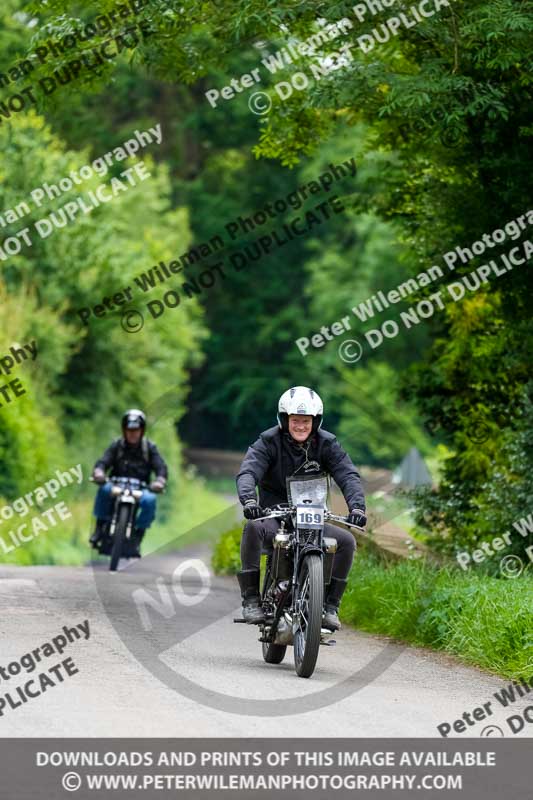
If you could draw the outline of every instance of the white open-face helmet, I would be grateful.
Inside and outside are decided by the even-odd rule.
[[[319,395],[310,388],[302,386],[298,386],[290,389],[283,393],[279,400],[277,418],[279,426],[283,431],[288,431],[288,416],[296,414],[309,415],[313,416],[313,431],[318,430],[322,424],[323,412],[323,404]]]

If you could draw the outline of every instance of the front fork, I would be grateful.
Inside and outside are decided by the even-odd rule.
[[[136,504],[134,498],[128,499],[119,497],[115,503],[109,530],[109,534],[110,538],[113,538],[121,505],[126,504],[132,506],[127,524],[125,537],[128,541],[130,539],[133,525],[133,521],[135,516]]]

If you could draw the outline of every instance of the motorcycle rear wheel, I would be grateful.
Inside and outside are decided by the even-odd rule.
[[[265,642],[262,642],[262,652],[265,663],[278,664],[282,662],[286,654],[287,646]],[[265,575],[263,585],[262,599],[264,600],[272,583],[272,552],[268,553]]]
[[[126,531],[130,513],[130,509],[128,505],[122,505],[119,511],[114,533],[112,546],[110,566],[110,571],[116,571],[122,554],[124,542],[126,537]]]
[[[296,673],[299,677],[308,678],[313,674],[318,656],[320,646],[322,615],[324,598],[323,579],[323,566],[321,557],[317,554],[311,554],[305,557],[301,567],[297,598],[300,606],[299,624],[294,636],[294,660]]]

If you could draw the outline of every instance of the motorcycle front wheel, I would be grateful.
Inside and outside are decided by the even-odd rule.
[[[321,557],[317,554],[310,554],[304,558],[300,572],[300,578],[297,592],[298,626],[294,635],[294,659],[296,672],[299,677],[308,678],[313,674],[318,656],[320,646],[322,617],[324,597],[323,580],[323,566]]]
[[[116,571],[122,554],[130,512],[130,509],[128,505],[122,505],[119,510],[118,516],[113,537],[110,566],[110,571]]]

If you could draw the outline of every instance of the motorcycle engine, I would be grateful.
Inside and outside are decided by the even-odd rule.
[[[285,613],[280,619],[277,627],[276,636],[273,643],[280,645],[293,645],[292,618],[286,611]]]

